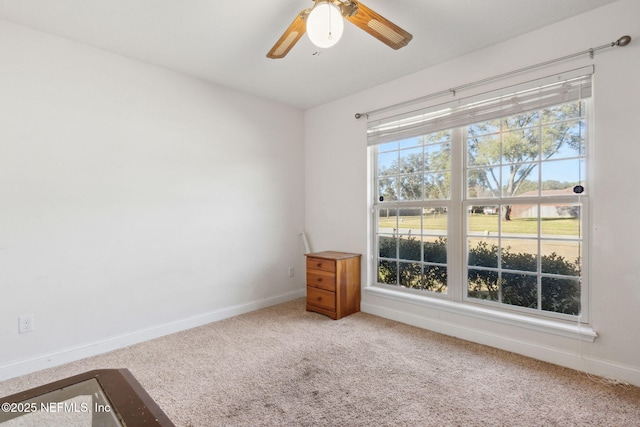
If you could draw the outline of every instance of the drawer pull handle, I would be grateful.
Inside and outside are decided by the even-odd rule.
[[[322,267],[322,263],[317,263],[317,267]]]
[[[322,282],[322,278],[318,278],[317,281],[318,282]]]

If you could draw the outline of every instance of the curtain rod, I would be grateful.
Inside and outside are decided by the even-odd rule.
[[[522,68],[512,71],[458,86],[453,88],[440,91],[421,97],[364,113],[356,113],[354,118],[359,119],[363,117],[367,117],[372,114],[381,112],[412,104],[451,93],[455,96],[456,92],[510,76],[565,60],[586,54],[590,55],[593,60],[594,52],[596,51],[617,46],[622,47],[628,45],[631,41],[631,36],[625,35],[614,42],[561,57]]]

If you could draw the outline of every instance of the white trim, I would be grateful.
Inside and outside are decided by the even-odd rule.
[[[528,329],[592,343],[598,335],[594,329],[582,324],[557,321],[519,314],[465,303],[416,295],[371,286],[364,288],[364,291],[378,297],[419,305],[426,308],[448,312],[460,315]],[[364,303],[373,310],[389,310],[385,308]],[[471,337],[482,332],[482,329],[472,331]],[[449,325],[448,328],[460,329],[459,325]],[[428,324],[432,321],[425,318],[419,318]],[[371,310],[371,314],[379,314]],[[405,323],[412,323],[400,320]]]
[[[115,336],[55,351],[27,359],[11,362],[0,366],[0,381],[16,377],[44,369],[49,368],[115,350],[167,335],[207,324],[282,303],[292,300],[305,297],[306,289],[300,290],[234,306],[227,307],[152,327]]]

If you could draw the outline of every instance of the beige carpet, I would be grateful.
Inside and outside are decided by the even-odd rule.
[[[555,426],[640,426],[640,388],[607,383],[580,373],[502,351],[452,338],[362,313],[333,321],[322,315],[305,312],[303,299],[276,306],[150,341],[124,349],[0,383],[0,396],[97,368],[128,368],[177,426]]]

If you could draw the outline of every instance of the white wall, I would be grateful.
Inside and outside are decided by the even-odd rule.
[[[640,323],[637,318],[640,301],[640,276],[637,259],[640,230],[634,215],[640,211],[640,199],[635,199],[640,155],[640,139],[635,128],[640,116],[640,85],[637,78],[640,65],[640,1],[622,0],[610,5],[443,64],[313,109],[305,112],[306,174],[306,228],[315,250],[344,250],[366,254],[368,250],[368,181],[367,176],[366,119],[354,120],[354,113],[373,110],[609,43],[626,34],[634,37],[630,46],[598,51],[592,61],[588,55],[494,83],[466,92],[463,96],[595,63],[595,124],[591,192],[593,200],[590,231],[592,239],[590,271],[591,277],[591,325],[599,335],[592,343],[461,314],[426,307],[420,302],[387,298],[364,288],[362,306],[365,311],[582,370],[623,380],[640,385]],[[368,266],[363,262],[363,285],[371,284],[374,279]],[[430,102],[439,104],[451,98],[442,98]]]
[[[299,236],[304,229],[304,147],[303,112],[48,35],[0,21],[0,380],[30,371],[304,295],[304,258]],[[34,314],[35,331],[18,335],[18,315]],[[288,278],[288,266],[296,268],[296,276]]]

